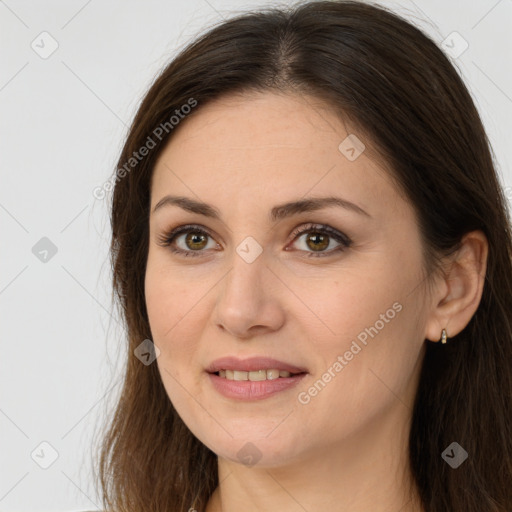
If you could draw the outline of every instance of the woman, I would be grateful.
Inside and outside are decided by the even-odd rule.
[[[312,2],[287,11],[275,9],[247,14],[221,23],[181,52],[162,72],[141,103],[119,160],[112,209],[114,287],[124,312],[130,348],[122,394],[102,448],[98,471],[106,510],[127,511],[337,510],[352,511],[504,512],[512,510],[512,336],[510,324],[512,285],[510,222],[485,133],[471,96],[447,57],[423,32],[384,8],[358,2]]]

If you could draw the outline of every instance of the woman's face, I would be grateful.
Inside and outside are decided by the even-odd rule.
[[[184,121],[157,161],[151,186],[150,240],[145,285],[146,301],[153,341],[161,352],[156,362],[170,400],[194,435],[221,457],[242,463],[278,466],[347,445],[355,447],[387,425],[405,424],[410,416],[429,313],[419,231],[412,207],[400,196],[383,168],[371,159],[327,106],[312,98],[262,93],[217,100]],[[165,246],[170,231],[181,226],[188,226]],[[339,202],[307,203],[329,197]],[[187,198],[180,205],[165,196]]]

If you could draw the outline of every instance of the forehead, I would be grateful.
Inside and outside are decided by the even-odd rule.
[[[262,93],[252,92],[221,97],[207,104],[203,107],[199,104],[195,111],[182,124],[173,136],[169,145],[184,150],[200,148],[211,153],[224,154],[228,152],[244,152],[253,151],[261,157],[287,150],[302,153],[314,151],[317,157],[319,153],[337,151],[339,137],[345,138],[348,134],[343,122],[335,117],[330,106],[314,97],[266,92]]]
[[[174,192],[222,201],[236,202],[234,195],[245,200],[269,198],[269,202],[277,204],[285,199],[313,195],[324,195],[339,192],[356,200],[369,212],[380,203],[397,207],[397,193],[384,166],[370,158],[365,149],[354,159],[347,158],[346,148],[352,143],[354,134],[364,144],[364,137],[353,132],[347,123],[334,114],[331,106],[313,97],[267,93],[252,93],[226,96],[201,107],[200,102],[194,114],[183,120],[156,162],[152,182],[152,206],[165,193]]]

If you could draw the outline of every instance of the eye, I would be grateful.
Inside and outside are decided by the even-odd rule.
[[[206,246],[207,240],[210,236],[208,232],[196,225],[184,225],[170,231],[159,238],[159,245],[169,247],[171,252],[180,254],[186,256],[199,256],[202,251]],[[177,247],[174,245],[183,237],[184,249]],[[188,249],[187,247],[191,248],[192,250]]]
[[[292,237],[301,239],[305,234],[303,246],[307,252],[306,257],[325,257],[344,250],[348,248],[352,243],[351,239],[342,233],[328,226],[310,223],[297,229],[292,233]],[[331,240],[335,240],[339,245],[328,251],[324,250],[331,246]],[[312,249],[313,252],[308,252],[307,249]]]
[[[303,251],[308,252],[308,248],[313,250],[305,256],[310,257],[317,257],[328,256],[334,253],[345,250],[351,245],[352,241],[344,234],[328,226],[309,223],[296,229],[292,234],[293,240],[303,237],[299,235],[309,235],[305,237],[305,248]],[[159,245],[167,247],[174,253],[180,254],[186,257],[190,256],[194,257],[199,256],[208,248],[208,238],[213,238],[207,231],[196,225],[184,225],[163,234],[158,240]],[[327,251],[326,250],[331,244],[331,240],[335,240],[339,245]],[[180,248],[176,245],[181,239],[185,247]],[[215,241],[212,248],[220,247]]]

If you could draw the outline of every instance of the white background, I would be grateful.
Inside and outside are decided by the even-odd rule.
[[[92,485],[91,461],[93,437],[117,397],[124,354],[123,331],[112,308],[108,247],[110,238],[107,200],[96,200],[91,193],[112,175],[128,126],[143,95],[155,75],[183,45],[221,19],[244,10],[277,2],[221,0],[162,1],[108,0],[28,1],[6,0],[0,3],[1,64],[0,69],[0,223],[1,229],[0,322],[0,511],[60,511],[97,510],[102,504]],[[427,31],[439,44],[455,30],[470,46],[454,61],[472,93],[491,140],[504,187],[512,186],[511,162],[512,94],[511,56],[512,0],[451,1],[441,0],[403,0],[399,2],[382,2]],[[58,44],[57,50],[45,60],[31,48],[32,41],[42,47],[40,34],[46,30]],[[42,263],[31,250],[45,236],[56,246],[57,254]],[[39,443],[47,441],[59,456],[47,470],[34,461],[49,462],[53,450]],[[50,49],[51,39],[45,39],[44,48]]]

